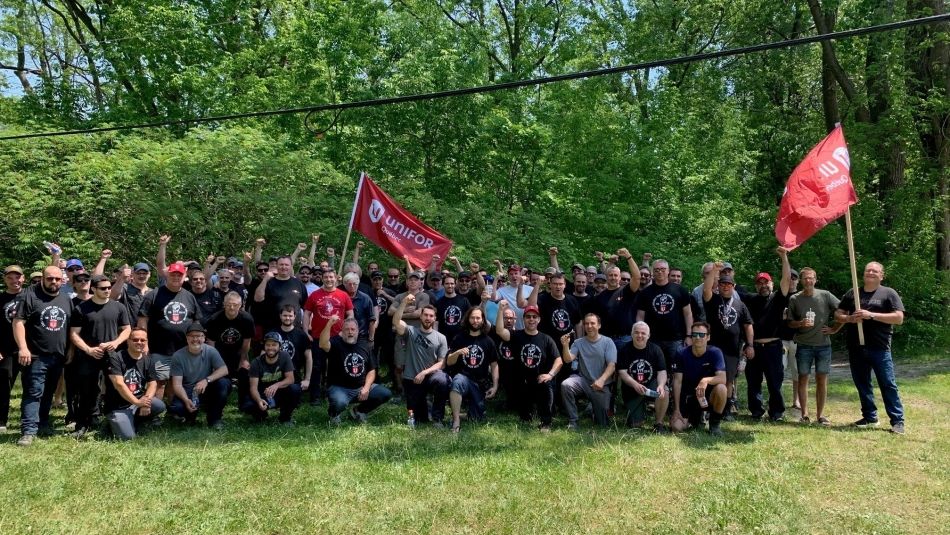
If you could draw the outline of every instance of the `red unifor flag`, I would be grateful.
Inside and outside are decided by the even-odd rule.
[[[775,234],[780,244],[789,250],[795,249],[830,222],[846,213],[849,207],[858,201],[850,177],[850,159],[842,128],[839,124],[824,140],[815,146],[791,174],[785,189],[776,221]]]
[[[428,266],[433,255],[437,254],[444,260],[453,246],[453,242],[421,221],[394,200],[374,182],[367,174],[363,173],[360,179],[350,226],[374,243],[399,258],[407,256],[414,266]]]

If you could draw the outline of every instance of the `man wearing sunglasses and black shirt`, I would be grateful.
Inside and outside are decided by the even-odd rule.
[[[673,377],[674,412],[671,421],[671,427],[674,432],[681,432],[693,427],[702,427],[702,413],[709,411],[709,433],[715,436],[722,436],[720,425],[727,398],[725,361],[721,351],[716,347],[708,345],[710,327],[706,322],[694,322],[690,332],[691,346],[682,348],[675,354],[672,367]]]

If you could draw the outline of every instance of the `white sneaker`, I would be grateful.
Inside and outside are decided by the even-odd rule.
[[[367,422],[367,414],[357,411],[355,405],[350,408],[350,417],[355,421],[361,424]]]

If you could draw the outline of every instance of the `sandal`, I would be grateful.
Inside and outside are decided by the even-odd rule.
[[[831,426],[831,421],[827,418],[823,416],[819,417],[817,421],[820,425],[825,426]]]
[[[460,423],[459,425],[455,425],[451,428],[451,432],[454,434],[458,434],[460,431]]]
[[[806,415],[807,416],[802,416],[799,420],[799,422],[804,424],[808,424],[811,422],[810,418]]]

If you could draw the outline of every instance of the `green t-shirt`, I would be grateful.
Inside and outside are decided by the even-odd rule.
[[[815,313],[814,325],[810,327],[799,327],[794,337],[796,343],[814,346],[827,346],[831,344],[830,336],[822,333],[821,329],[833,321],[833,313],[838,306],[840,300],[827,290],[815,289],[814,294],[809,296],[802,291],[792,296],[789,302],[789,318],[798,321],[805,319],[806,313],[810,310]]]

